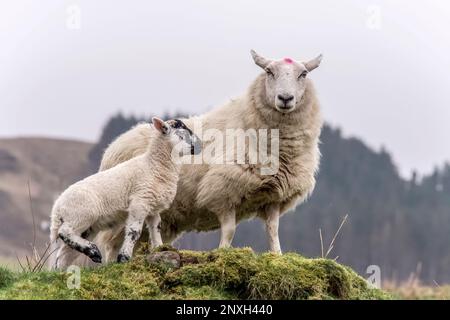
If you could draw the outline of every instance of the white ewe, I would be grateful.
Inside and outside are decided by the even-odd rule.
[[[179,120],[170,120],[165,122],[157,118],[153,118],[153,128],[147,124],[148,130],[152,132],[152,138],[145,153],[108,170],[93,175],[69,187],[56,201],[53,208],[51,218],[51,240],[53,244],[60,238],[63,242],[56,256],[54,267],[59,269],[68,267],[75,259],[77,251],[86,255],[94,262],[98,263],[102,262],[102,254],[95,244],[91,241],[99,231],[117,226],[125,227],[125,235],[117,261],[122,262],[128,261],[132,254],[135,243],[139,239],[144,222],[147,224],[151,240],[154,245],[162,245],[161,236],[159,232],[160,212],[169,208],[175,196],[181,163],[175,156],[180,152],[184,154],[195,154],[200,150],[194,147],[198,142],[196,136]]]
[[[320,65],[322,55],[304,64],[288,58],[274,61],[263,58],[252,51],[253,59],[265,72],[258,76],[245,95],[199,117],[184,120],[191,128],[198,119],[202,130],[214,129],[224,132],[228,129],[279,129],[279,170],[271,175],[263,175],[250,164],[215,164],[187,165],[182,167],[176,196],[172,205],[162,216],[161,231],[164,242],[171,242],[182,233],[188,231],[207,231],[221,228],[220,247],[227,247],[232,243],[237,221],[257,216],[265,220],[271,251],[281,252],[278,234],[279,217],[290,209],[303,202],[313,191],[315,184],[315,175],[319,165],[320,155],[318,146],[322,123],[319,105],[312,82],[308,77],[309,73]],[[138,125],[116,139],[107,149],[102,159],[101,170],[105,170],[144,152],[153,133],[146,126]],[[122,237],[113,232],[104,232],[99,235],[99,243],[105,246],[116,246]],[[202,138],[204,151],[209,142]]]

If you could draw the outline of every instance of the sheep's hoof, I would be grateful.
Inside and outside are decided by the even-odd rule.
[[[125,263],[129,261],[130,259],[130,257],[126,255],[122,254],[119,254],[117,260],[118,263]]]
[[[96,245],[94,245],[88,250],[87,254],[92,261],[96,263],[102,263],[102,256],[100,251]]]

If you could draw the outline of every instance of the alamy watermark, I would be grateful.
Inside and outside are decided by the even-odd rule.
[[[72,265],[67,268],[66,272],[69,276],[66,283],[68,289],[72,290],[76,290],[80,289],[81,285],[81,270],[79,266]]]
[[[81,9],[79,5],[74,4],[70,5],[66,8],[66,27],[70,30],[77,30],[81,29]]]
[[[382,27],[382,11],[380,6],[376,5],[371,5],[367,7],[366,14],[366,26],[368,29],[375,30],[380,30]]]
[[[381,268],[377,265],[369,265],[366,270],[366,274],[370,274],[370,275],[366,280],[369,285],[375,288],[381,289]]]

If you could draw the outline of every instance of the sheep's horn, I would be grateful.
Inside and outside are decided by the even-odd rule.
[[[257,65],[264,69],[271,63],[271,60],[269,60],[263,57],[258,54],[253,50],[250,51],[250,52],[255,63]]]
[[[323,57],[323,56],[321,53],[320,55],[313,59],[305,63],[304,64],[306,68],[308,71],[312,71],[313,70],[319,66]]]

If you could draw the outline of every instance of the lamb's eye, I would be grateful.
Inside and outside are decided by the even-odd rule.
[[[182,140],[187,140],[188,136],[188,134],[184,129],[183,131],[182,129],[178,131],[178,135],[181,141]]]
[[[299,76],[298,79],[305,78],[307,76],[308,72],[307,71],[303,71]]]
[[[274,77],[274,75],[272,71],[268,68],[265,69],[265,70],[267,74],[273,77]]]

